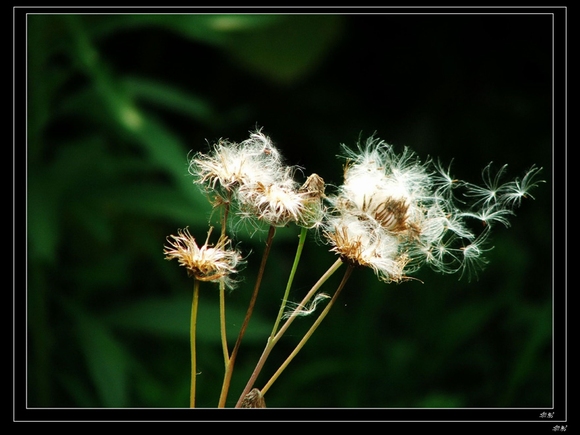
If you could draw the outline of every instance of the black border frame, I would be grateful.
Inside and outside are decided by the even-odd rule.
[[[411,7],[270,7],[266,8],[221,6],[215,7],[138,7],[138,12],[157,13],[328,13],[351,14],[363,13],[424,14],[550,14],[553,18],[553,199],[552,207],[553,223],[553,407],[549,409],[528,408],[432,409],[309,409],[299,408],[256,411],[227,409],[222,410],[200,409],[102,409],[28,408],[26,402],[26,309],[26,245],[26,170],[26,20],[28,14],[50,13],[135,13],[137,9],[130,7],[26,7],[14,6],[13,14],[13,422],[247,422],[251,421],[278,422],[338,422],[461,423],[518,423],[547,425],[554,431],[556,426],[567,427],[568,414],[567,367],[567,163],[567,8],[546,6],[534,7]],[[543,417],[542,412],[553,413],[554,418]]]

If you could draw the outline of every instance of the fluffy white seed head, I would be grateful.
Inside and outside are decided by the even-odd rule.
[[[284,226],[292,222],[304,227],[320,229],[331,250],[345,261],[355,265],[369,267],[385,282],[400,282],[424,265],[445,273],[471,274],[486,261],[483,257],[491,228],[499,223],[507,227],[515,206],[519,206],[522,198],[531,197],[530,190],[542,182],[536,178],[541,168],[532,167],[520,180],[504,181],[507,170],[506,164],[495,171],[490,163],[483,169],[481,185],[459,180],[451,175],[451,167],[429,159],[423,162],[408,147],[397,153],[391,145],[372,137],[353,150],[343,146],[345,162],[342,184],[331,194],[326,194],[324,181],[314,173],[301,186],[295,179],[298,168],[284,164],[281,154],[268,137],[258,130],[240,144],[221,140],[207,154],[199,153],[190,161],[190,170],[198,184],[217,199],[215,205],[232,201],[240,221],[248,221],[258,229],[261,222],[273,226]]]
[[[310,228],[320,226],[324,216],[324,209],[322,201],[324,194],[324,182],[317,174],[312,174],[301,187],[293,177],[299,168],[284,164],[280,153],[269,138],[258,130],[240,144],[222,140],[214,146],[209,154],[198,153],[190,162],[190,173],[194,175],[195,182],[203,186],[210,195],[217,198],[215,205],[234,201],[238,217],[258,228],[260,223],[276,226],[283,226],[291,222]]]
[[[225,140],[221,140],[211,148],[211,152],[207,154],[201,153],[196,154],[190,161],[189,170],[194,177],[194,182],[204,186],[208,191],[220,195],[228,195],[234,190],[242,186],[258,183],[267,184],[275,182],[283,167],[279,152],[274,146],[270,139],[261,132],[252,133],[250,138],[240,143],[236,143]]]
[[[522,197],[529,196],[529,190],[538,184],[534,179],[539,170],[534,167],[520,180],[502,182],[506,166],[501,167],[497,173],[493,173],[489,164],[483,171],[483,186],[458,180],[450,175],[450,169],[429,160],[423,163],[406,147],[399,155],[387,144],[373,137],[355,151],[344,148],[347,161],[344,171],[344,183],[329,198],[331,217],[327,219],[324,233],[333,251],[351,263],[371,267],[380,279],[387,281],[400,281],[425,264],[440,272],[449,273],[458,272],[472,274],[484,263],[485,244],[491,227],[497,223],[508,226],[513,206],[518,205]],[[472,199],[471,203],[457,200],[457,190],[462,190],[464,197]],[[471,220],[479,224],[479,233],[476,225],[471,225]]]
[[[297,185],[291,178],[277,182],[268,184],[258,183],[250,184],[242,186],[238,191],[237,198],[241,209],[245,215],[275,226],[283,226],[292,221],[298,221],[304,209],[303,199],[301,194],[297,190]]]
[[[325,234],[332,246],[331,251],[336,252],[346,263],[371,268],[383,282],[400,281],[405,278],[403,271],[408,259],[406,253],[400,252],[397,237],[382,230],[376,221],[362,218],[353,214],[345,213],[329,220]]]

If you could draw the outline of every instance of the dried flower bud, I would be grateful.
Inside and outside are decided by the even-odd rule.
[[[254,388],[245,396],[241,404],[240,408],[266,408],[265,400],[259,389]]]
[[[305,196],[319,199],[324,197],[325,189],[325,184],[323,179],[317,174],[314,173],[309,176],[301,187],[300,186],[299,192],[304,194]]]
[[[325,184],[323,179],[318,175],[313,172],[306,180],[303,185],[299,188],[298,192],[302,195],[304,209],[300,219],[298,225],[308,228],[317,228],[321,226],[325,218],[326,210],[323,200],[325,197]]]

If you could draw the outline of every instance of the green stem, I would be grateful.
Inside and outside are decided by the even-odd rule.
[[[229,352],[227,342],[226,321],[225,298],[225,281],[221,280],[219,284],[219,296],[220,318],[220,326],[221,338],[225,369],[229,363]],[[226,237],[226,227],[229,209],[231,193],[224,205],[224,208],[222,218],[221,231],[220,240]]]
[[[285,369],[306,343],[323,320],[326,316],[337,299],[341,291],[351,274],[353,267],[349,265],[340,284],[332,298],[315,322],[301,340],[294,350],[275,373],[260,391],[263,396],[269,389],[275,381]]]
[[[270,353],[274,347],[297,316],[291,315],[276,334],[275,336],[269,337],[265,348],[261,356],[236,405],[239,408],[245,396],[250,392]],[[303,307],[329,278],[338,270],[343,263],[339,258],[320,278],[303,299],[294,311],[296,313]]]
[[[238,351],[253,311],[264,273],[267,260],[268,259],[272,243],[276,230],[275,226],[270,226],[269,232],[266,240],[265,247],[255,284],[254,289],[246,314],[230,357],[227,364],[218,405],[219,409],[225,407],[225,403],[231,381],[234,366]]]
[[[286,287],[285,291],[280,308],[271,333],[270,337],[273,338],[278,329],[278,327],[283,315],[295,274],[301,257],[302,251],[304,246],[307,233],[308,229],[302,226],[299,241],[293,264]]]
[[[225,307],[225,282],[222,280],[219,287],[219,296],[220,318],[220,327],[222,347],[223,352],[224,364],[226,368],[229,361],[229,354],[227,342],[226,322]]]
[[[341,259],[337,259],[333,264],[325,273],[319,280],[311,289],[291,314],[272,340],[274,344],[278,342],[297,316],[296,315],[299,311],[305,307],[309,300],[315,295],[322,285],[333,274],[344,264]]]
[[[196,369],[196,328],[198,307],[199,291],[199,281],[196,279],[194,279],[194,287],[192,304],[191,313],[190,332],[191,354],[191,378],[190,401],[190,408],[195,408],[196,377],[197,376]]]

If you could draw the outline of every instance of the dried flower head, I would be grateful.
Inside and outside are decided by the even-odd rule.
[[[454,179],[447,170],[429,160],[423,164],[407,147],[398,155],[389,144],[372,137],[356,151],[344,147],[347,160],[344,172],[344,181],[335,195],[330,196],[331,214],[326,223],[324,234],[332,246],[331,250],[338,254],[346,261],[356,265],[371,267],[379,278],[387,282],[403,280],[424,264],[428,264],[435,270],[446,273],[473,272],[486,261],[483,257],[491,226],[496,223],[509,225],[508,217],[513,214],[512,208],[538,183],[533,179],[540,169],[534,167],[520,180],[502,183],[501,178],[505,170],[504,165],[494,177],[489,166],[483,170],[484,187]],[[463,188],[465,197],[475,199],[470,205],[456,199],[455,195],[458,188]],[[470,218],[481,222],[479,234],[474,233],[468,224]]]
[[[393,281],[397,282],[405,279],[404,268],[408,261],[408,255],[404,252],[400,252],[400,244],[398,238],[394,235],[384,231],[378,223],[361,215],[354,214],[347,212],[327,219],[325,235],[332,245],[331,251],[335,252],[346,262],[357,266],[368,267],[374,271],[378,278],[387,283]]]
[[[241,211],[244,216],[264,222],[274,226],[283,226],[292,221],[298,221],[303,212],[304,208],[302,195],[297,191],[297,184],[287,170],[287,175],[281,176],[276,181],[269,183],[256,182],[241,186],[237,193],[237,199]]]
[[[320,225],[324,217],[323,193],[324,183],[320,177],[314,174],[309,177],[304,185],[299,186],[292,176],[295,168],[287,167],[279,175],[278,180],[269,184],[258,183],[244,185],[238,190],[236,198],[240,209],[240,216],[253,220],[257,220],[277,227],[284,226],[291,222],[309,228],[316,227]]]
[[[187,228],[183,230],[178,230],[178,235],[172,235],[168,237],[168,245],[163,249],[167,260],[177,259],[180,265],[185,267],[189,276],[191,276],[200,281],[218,282],[223,281],[229,289],[234,287],[235,282],[232,276],[237,272],[237,268],[242,265],[244,261],[240,253],[236,250],[231,248],[230,244],[230,240],[225,237],[221,238],[215,246],[208,245],[209,237],[211,233],[211,228],[208,234],[207,239],[204,245],[199,247],[194,238]]]
[[[283,226],[291,222],[310,227],[318,225],[322,219],[322,199],[324,188],[324,181],[314,173],[301,188],[294,179],[294,175],[298,168],[284,164],[280,153],[269,138],[258,130],[240,144],[222,140],[217,143],[209,154],[198,153],[190,162],[189,172],[194,175],[196,183],[204,186],[205,190],[218,200],[214,203],[218,205],[225,201],[234,201],[237,208],[237,216],[245,221],[266,223],[275,226]]]
[[[276,180],[282,167],[280,154],[269,138],[259,131],[251,134],[250,138],[240,143],[236,143],[225,140],[221,140],[214,146],[210,154],[199,153],[190,160],[189,171],[195,178],[195,182],[204,186],[209,191],[225,197],[238,187],[257,183],[270,184]]]

